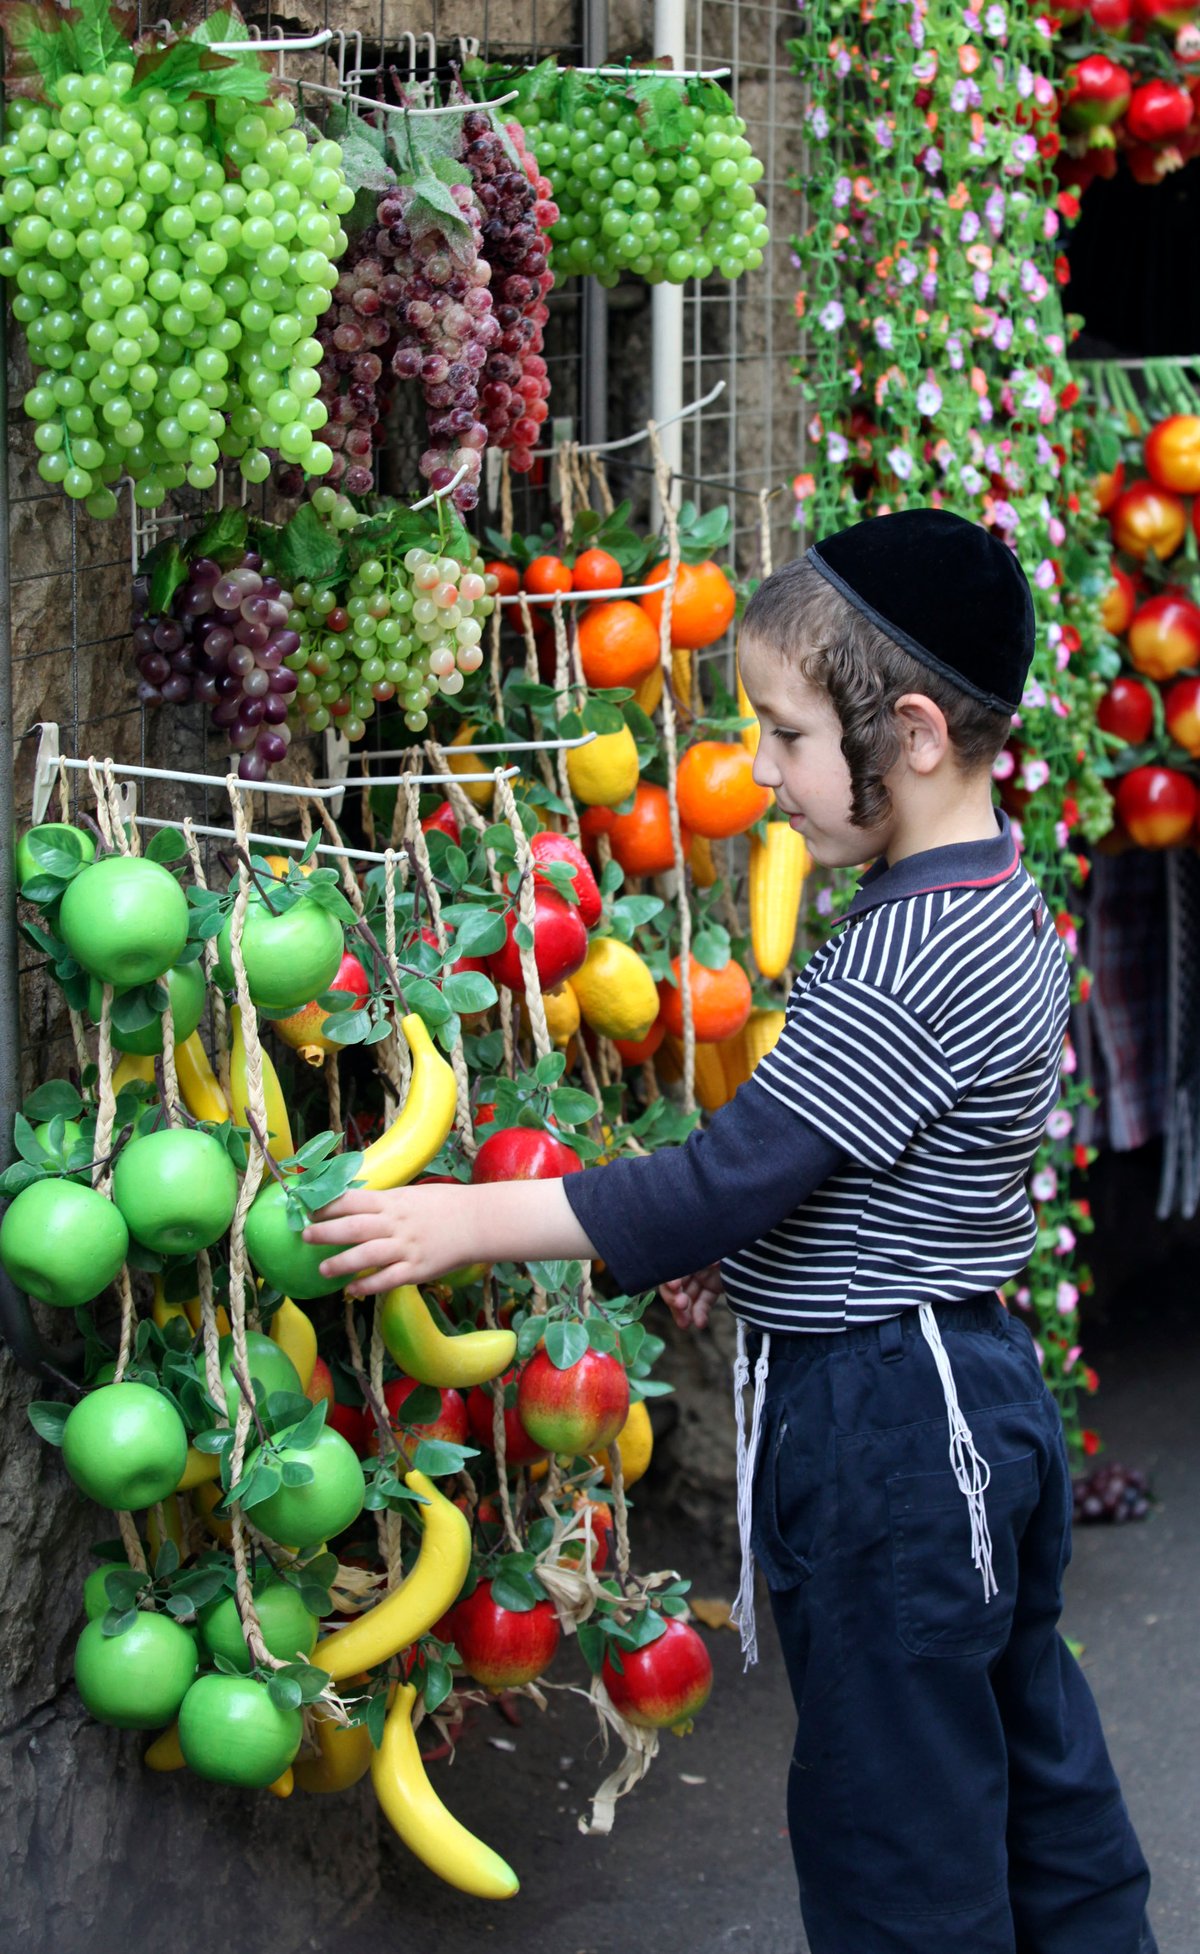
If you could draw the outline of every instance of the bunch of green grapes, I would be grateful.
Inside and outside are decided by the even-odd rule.
[[[770,236],[765,210],[754,191],[765,171],[747,139],[744,118],[682,100],[672,119],[678,137],[670,148],[657,142],[640,115],[633,91],[604,91],[574,106],[571,123],[543,120],[535,102],[519,112],[540,167],[550,179],[560,214],[550,233],[559,274],[590,273],[610,287],[627,271],[650,282],[679,283],[716,272],[729,280],[761,267]]]
[[[377,706],[398,698],[408,730],[420,733],[428,723],[427,709],[436,694],[453,696],[483,663],[483,624],[494,608],[495,576],[484,574],[484,559],[478,556],[467,566],[432,549],[413,547],[396,556],[387,551],[360,560],[343,591],[302,581],[295,585],[290,623],[301,635],[301,646],[283,662],[298,675],[294,709],[300,716],[298,730],[321,732],[335,719],[348,740],[360,739]],[[350,532],[364,517],[330,486],[314,490],[312,504],[335,532]]]
[[[306,140],[291,102],[179,97],[149,86],[131,94],[133,67],[117,61],[104,72],[60,76],[50,103],[17,99],[8,104],[8,137],[0,146],[0,217],[10,240],[0,252],[0,271],[15,284],[13,311],[24,327],[38,378],[24,399],[25,411],[35,421],[40,475],[100,517],[115,512],[112,484],[128,475],[137,505],[151,510],[184,481],[199,490],[213,486],[220,457],[236,458],[250,482],[267,478],[270,448],[314,476],[328,471],[332,451],[316,437],[326,420],[318,372],[322,351],[313,328],[329,304],[346,238],[339,220],[353,205],[336,142]]]

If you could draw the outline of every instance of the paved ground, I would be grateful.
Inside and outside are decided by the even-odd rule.
[[[575,1821],[601,1771],[589,1706],[562,1694],[545,1717],[527,1707],[521,1729],[511,1729],[494,1711],[480,1712],[451,1770],[440,1769],[436,1782],[450,1806],[522,1871],[525,1889],[511,1907],[487,1909],[445,1888],[396,1845],[381,1896],[344,1936],[312,1943],[318,1954],[357,1954],[376,1937],[394,1954],[625,1954],[647,1946],[663,1954],[716,1954],[743,1948],[757,1954],[804,1954],[782,1806],[792,1717],[784,1675],[768,1629],[766,1654],[758,1669],[743,1678],[736,1636],[725,1631],[709,1635],[717,1673],[714,1695],[689,1740],[669,1738],[647,1781],[622,1802],[610,1840],[582,1838]],[[1088,1350],[1106,1385],[1096,1412],[1111,1458],[1149,1468],[1159,1504],[1140,1526],[1081,1528],[1069,1582],[1066,1630],[1081,1643],[1131,1809],[1155,1874],[1154,1917],[1162,1954],[1194,1954],[1200,1943],[1200,1697],[1194,1683],[1200,1598],[1200,1319],[1190,1258],[1122,1295],[1119,1317],[1097,1327]],[[696,1576],[695,1593],[728,1592],[728,1578],[703,1564],[703,1553],[679,1543],[678,1564]]]

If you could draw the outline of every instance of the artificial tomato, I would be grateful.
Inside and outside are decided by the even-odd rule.
[[[1125,114],[1126,128],[1137,141],[1154,144],[1168,142],[1183,133],[1192,121],[1195,111],[1191,96],[1184,86],[1155,77],[1139,85],[1132,93]]]
[[[1200,664],[1200,608],[1176,592],[1167,592],[1147,602],[1136,613],[1128,629],[1129,656],[1136,669],[1151,678],[1163,680],[1186,668]]]
[[[1200,676],[1177,680],[1164,694],[1164,713],[1167,729],[1172,738],[1193,757],[1200,757]]]
[[[1175,846],[1187,839],[1196,817],[1198,805],[1196,789],[1190,778],[1179,770],[1155,765],[1134,768],[1117,783],[1114,796],[1118,816],[1135,844],[1147,849],[1160,849]]]
[[[1111,565],[1112,581],[1102,603],[1101,616],[1105,628],[1116,635],[1122,635],[1126,631],[1133,616],[1136,605],[1136,588],[1133,578],[1114,561]]]
[[[1144,453],[1148,474],[1159,488],[1183,495],[1193,495],[1200,491],[1200,414],[1176,414],[1158,422],[1146,438]]]
[[[1092,54],[1068,68],[1065,78],[1067,93],[1062,118],[1065,128],[1079,130],[1112,125],[1125,113],[1131,98],[1132,80],[1128,71],[1102,54]]]
[[[1139,745],[1149,737],[1153,724],[1153,701],[1148,689],[1139,679],[1123,676],[1116,679],[1102,698],[1096,712],[1097,723],[1104,731],[1119,737],[1131,745]]]
[[[1114,540],[1118,548],[1141,561],[1150,553],[1162,560],[1170,557],[1181,545],[1186,529],[1186,509],[1178,495],[1160,489],[1148,481],[1141,481],[1128,488],[1115,503],[1110,518]]]

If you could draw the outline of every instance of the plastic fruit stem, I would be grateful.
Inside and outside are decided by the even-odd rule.
[[[249,1381],[235,1357],[231,1362],[231,1371],[249,1405],[261,1443],[265,1445],[269,1443],[269,1437],[262,1422]]]
[[[360,917],[356,922],[354,927],[371,949],[388,975],[396,1001],[404,1015],[408,1015],[408,1007],[395,961],[390,959],[365,918]]]
[[[347,1296],[345,1303],[347,1333],[351,1356],[351,1366],[364,1398],[374,1417],[382,1442],[395,1450],[403,1461],[407,1472],[413,1470],[413,1464],[391,1423],[385,1406],[376,1395],[368,1379],[363,1362],[361,1344],[354,1321],[354,1301]]]
[[[251,862],[248,851],[236,847],[231,856],[223,852],[219,857],[222,864],[232,878],[235,872],[230,862],[235,861],[245,868],[248,878],[271,915],[278,916],[281,912],[276,909]]]

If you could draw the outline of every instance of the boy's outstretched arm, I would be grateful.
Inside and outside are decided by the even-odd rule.
[[[432,1281],[448,1271],[475,1262],[596,1258],[598,1252],[572,1211],[560,1179],[402,1188],[383,1192],[355,1188],[321,1211],[320,1219],[304,1229],[304,1241],[340,1250],[321,1263],[321,1274],[346,1280],[347,1294],[362,1296],[380,1293],[397,1286]]]

